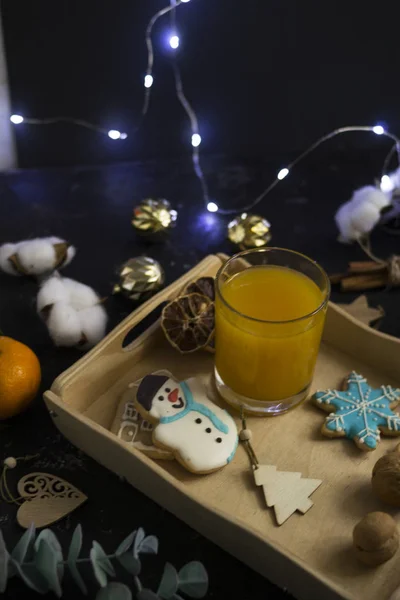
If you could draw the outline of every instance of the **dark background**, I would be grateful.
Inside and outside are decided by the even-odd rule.
[[[394,132],[399,131],[398,29],[400,6],[395,0],[376,2],[334,0],[192,0],[178,7],[177,16],[182,45],[177,53],[187,94],[199,117],[203,154],[220,153],[244,159],[269,158],[277,168],[324,133],[342,125],[386,122]],[[87,119],[104,127],[129,132],[138,124],[144,89],[143,84],[147,58],[144,37],[146,24],[155,11],[169,4],[166,0],[35,0],[1,0],[13,112],[37,118],[64,115]],[[16,127],[20,166],[39,166],[106,163],[149,158],[189,156],[190,148],[190,130],[188,120],[175,96],[168,43],[169,15],[159,20],[154,30],[155,66],[150,111],[140,130],[125,141],[113,141],[101,135],[69,125]],[[345,143],[351,147],[366,144],[365,134],[352,134],[347,142],[331,142],[330,147]]]

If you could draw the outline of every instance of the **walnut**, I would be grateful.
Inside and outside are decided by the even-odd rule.
[[[374,466],[372,476],[372,488],[379,499],[393,506],[400,507],[400,443],[395,449],[395,450],[380,458]]]
[[[353,531],[353,542],[354,550],[358,559],[368,566],[376,566],[381,564],[393,557],[397,550],[399,545],[399,536],[396,523],[390,515],[382,512],[371,512],[364,517],[355,527]]]

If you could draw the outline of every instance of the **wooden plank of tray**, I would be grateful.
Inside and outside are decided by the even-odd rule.
[[[58,378],[45,397],[47,405],[55,413],[54,424],[76,445],[202,533],[282,587],[288,588],[295,597],[306,600],[331,600],[341,598],[349,600],[380,600],[386,598],[400,583],[400,572],[395,559],[376,569],[368,569],[356,561],[351,550],[351,532],[356,522],[369,510],[388,510],[372,496],[370,478],[374,462],[397,442],[384,438],[376,452],[363,453],[348,440],[328,440],[319,433],[325,415],[308,402],[284,416],[272,419],[250,418],[249,425],[253,432],[256,451],[261,463],[275,465],[282,470],[301,471],[304,476],[322,479],[323,483],[313,495],[314,507],[305,515],[295,514],[281,527],[276,527],[273,512],[266,509],[261,489],[255,488],[244,448],[239,448],[234,461],[219,472],[203,477],[193,476],[174,463],[153,461],[127,446],[108,431],[119,396],[128,383],[153,370],[167,368],[180,379],[196,373],[208,382],[213,360],[207,352],[182,357],[168,345],[157,323],[138,338],[125,350],[121,349],[122,342],[130,330],[163,301],[176,295],[187,282],[205,274],[214,275],[221,263],[221,258],[213,256],[207,258],[185,276],[134,312],[94,349]],[[375,385],[400,383],[400,341],[362,325],[341,309],[330,303],[325,331],[312,388],[337,387],[348,372],[354,369],[363,373]],[[210,395],[220,402],[210,383]]]

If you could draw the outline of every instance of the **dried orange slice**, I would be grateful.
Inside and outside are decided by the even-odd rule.
[[[191,293],[177,298],[164,307],[161,318],[161,325],[168,340],[172,345],[182,353],[189,353],[205,347],[211,343],[214,333],[214,302],[207,296],[197,293]]]
[[[198,293],[208,297],[213,301],[215,301],[215,287],[214,285],[215,281],[213,277],[202,277],[187,285],[183,293],[185,294]]]

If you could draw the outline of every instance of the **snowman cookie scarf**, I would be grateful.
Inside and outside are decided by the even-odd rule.
[[[195,377],[181,383],[165,375],[150,374],[145,376],[138,387],[135,404],[142,416],[154,424],[153,437],[154,445],[165,450],[170,450],[176,459],[188,470],[197,474],[205,474],[223,467],[231,461],[237,448],[238,438],[236,425],[229,413],[212,403],[207,397],[204,387]]]

